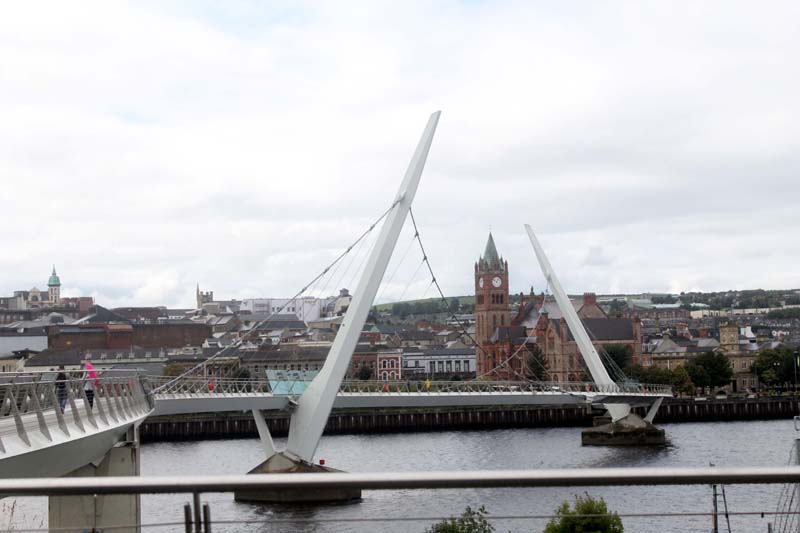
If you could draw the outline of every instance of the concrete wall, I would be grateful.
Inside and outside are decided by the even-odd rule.
[[[55,529],[60,528],[77,531],[103,531],[106,527],[124,533],[138,533],[140,520],[140,495],[122,494],[123,495],[73,496],[53,496],[49,498],[48,527]],[[89,464],[69,474],[68,477],[133,476],[139,475],[139,456],[138,445],[132,441],[112,448],[98,465]]]

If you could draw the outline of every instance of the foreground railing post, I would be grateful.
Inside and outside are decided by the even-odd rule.
[[[194,524],[195,533],[202,533],[201,513],[200,502],[200,493],[196,492],[193,495],[193,506],[195,525]]]
[[[208,503],[203,503],[203,517],[204,533],[211,533],[212,529],[211,524],[211,518],[210,507]]]
[[[184,515],[185,533],[192,533],[192,513],[190,504],[186,503],[184,506]]]

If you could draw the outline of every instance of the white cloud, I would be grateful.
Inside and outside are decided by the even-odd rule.
[[[604,4],[462,3],[251,4],[98,2],[75,5],[18,3],[6,8],[0,25],[0,179],[5,215],[0,240],[0,293],[43,284],[53,261],[70,289],[97,295],[100,303],[190,305],[196,281],[223,297],[293,294],[388,206],[430,110],[444,110],[415,208],[428,253],[448,294],[472,292],[472,264],[482,250],[489,225],[512,268],[512,289],[541,288],[540,273],[522,233],[522,223],[533,223],[568,291],[626,291],[799,286],[796,213],[800,74],[792,67],[800,42],[795,26],[800,7],[791,1],[761,6],[746,2]],[[410,257],[382,298],[421,296],[430,282],[409,279],[417,265]],[[608,254],[608,264],[584,261],[593,248]]]

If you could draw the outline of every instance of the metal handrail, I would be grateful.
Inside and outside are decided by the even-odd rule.
[[[303,489],[351,489],[374,490],[515,487],[565,487],[631,485],[767,484],[800,483],[800,466],[782,466],[778,467],[622,468],[508,470],[425,472],[347,473],[328,473],[206,476],[139,476],[0,479],[0,496],[110,494],[207,493],[252,490]]]
[[[436,394],[449,393],[514,393],[527,394],[534,393],[599,394],[656,396],[673,395],[670,385],[653,384],[629,384],[599,385],[592,382],[546,382],[524,381],[422,381],[418,380],[396,381],[349,380],[341,383],[339,392],[346,394],[369,394],[385,392],[396,393]],[[176,381],[168,377],[156,377],[150,376],[146,379],[152,387],[158,390],[158,394],[216,394],[271,393],[272,389],[268,380],[262,379],[242,379],[207,377],[187,377]],[[311,381],[304,380],[286,381],[288,391],[304,389],[293,385],[307,385]],[[282,395],[292,395],[295,393],[286,393]]]
[[[155,406],[155,400],[138,371],[125,369],[116,371],[99,371],[97,377],[88,377],[86,371],[64,372],[68,379],[58,381],[58,372],[25,373],[21,372],[0,374],[0,423],[14,426],[18,438],[28,447],[33,446],[29,434],[33,431],[39,431],[48,441],[52,441],[52,431],[59,430],[70,437],[69,425],[73,423],[80,433],[139,417],[146,416]],[[0,458],[7,452],[3,440],[8,437],[7,432],[0,440]]]

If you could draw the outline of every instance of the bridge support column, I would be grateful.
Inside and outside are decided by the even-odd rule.
[[[114,495],[54,496],[49,497],[48,525],[50,529],[81,532],[101,531],[113,526],[115,532],[140,533],[140,496],[131,494]],[[139,476],[139,459],[138,428],[129,431],[129,440],[119,443],[97,462],[86,465],[68,474],[71,477],[114,476]]]

